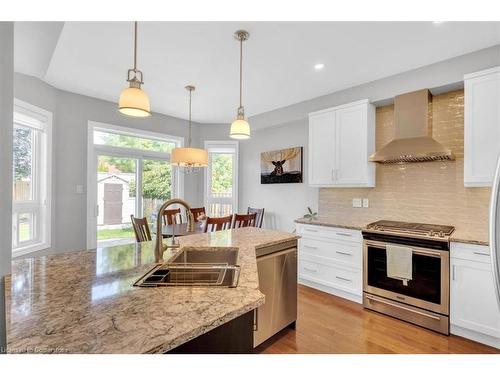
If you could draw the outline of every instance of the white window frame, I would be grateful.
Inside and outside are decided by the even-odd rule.
[[[157,160],[170,161],[170,153],[104,145],[100,145],[94,144],[94,130],[161,141],[176,143],[177,147],[184,147],[184,138],[176,136],[133,128],[124,127],[95,121],[88,121],[87,144],[87,248],[95,248],[97,245],[97,222],[99,210],[97,199],[97,167],[98,157],[101,155],[130,158],[141,160]],[[172,193],[172,198],[184,198],[184,178],[183,174],[179,172],[177,168],[173,168],[172,181],[173,188]],[[142,163],[138,163],[136,170],[137,176],[137,186],[142,186]],[[136,207],[136,212],[142,212],[142,200],[137,198]]]
[[[204,144],[205,149],[209,152],[209,166],[205,168],[204,175],[204,203],[208,211],[209,205],[209,193],[211,173],[211,167],[210,165],[211,161],[210,150],[225,149],[230,149],[234,150],[235,159],[233,166],[233,188],[231,202],[233,205],[233,213],[238,213],[238,185],[239,177],[238,179],[239,159],[239,141],[205,141]],[[221,198],[221,202],[225,199]]]
[[[13,213],[13,219],[16,214],[29,213],[34,213],[36,218],[34,225],[36,236],[33,240],[24,242],[21,245],[17,244],[18,232],[18,223],[13,221],[13,239],[12,256],[16,257],[37,251],[47,249],[51,247],[52,209],[51,195],[52,189],[52,126],[53,116],[51,112],[18,99],[14,97],[14,115],[13,128],[17,125],[19,126],[30,127],[36,130],[35,137],[36,140],[34,145],[35,153],[32,157],[34,175],[32,177],[33,200],[20,202],[12,201]],[[39,121],[40,125],[39,129],[35,126],[31,126],[16,121],[16,113],[23,114]]]

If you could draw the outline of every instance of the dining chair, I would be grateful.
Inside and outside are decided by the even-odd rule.
[[[152,239],[149,227],[147,220],[147,218],[136,218],[132,215],[130,215],[133,228],[135,233],[136,241],[139,242],[151,241]]]
[[[190,210],[193,215],[195,222],[199,222],[198,217],[202,216],[206,216],[206,214],[205,207],[201,207],[199,208],[191,208]]]
[[[206,224],[205,222],[204,232],[212,232],[229,229],[231,228],[232,219],[232,215],[228,215],[230,216],[220,217],[207,217]]]
[[[258,209],[260,208],[256,208],[248,207],[247,212],[247,214],[251,214],[254,213],[256,214],[255,227],[262,228],[264,213],[265,209],[264,208]]]
[[[232,228],[236,229],[237,228],[247,227],[251,226],[254,227],[256,223],[256,213],[251,213],[253,214],[234,214],[233,225],[232,223]]]
[[[163,214],[163,221],[164,225],[181,224],[182,222],[182,218],[180,214],[181,212],[180,208],[175,209],[165,210]]]

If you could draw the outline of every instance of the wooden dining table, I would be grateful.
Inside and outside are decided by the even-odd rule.
[[[164,238],[171,237],[174,233],[176,237],[178,236],[184,236],[193,234],[204,233],[204,221],[200,221],[195,223],[194,231],[188,231],[188,223],[184,223],[174,224],[163,225],[162,231],[162,235]],[[156,226],[152,225],[151,228],[151,232],[156,235],[157,231],[156,230]]]

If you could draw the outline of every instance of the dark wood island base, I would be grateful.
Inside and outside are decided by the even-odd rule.
[[[167,352],[169,354],[248,354],[253,353],[254,321],[254,311],[252,310],[228,322]]]

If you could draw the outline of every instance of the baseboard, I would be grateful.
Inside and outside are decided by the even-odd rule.
[[[461,327],[451,324],[450,327],[450,333],[459,336],[464,337],[473,341],[479,342],[486,345],[491,346],[495,348],[500,349],[500,338],[498,338]]]
[[[324,292],[330,294],[361,304],[362,304],[362,295],[357,295],[350,293],[334,288],[317,283],[308,280],[300,279],[299,278],[298,283]]]

